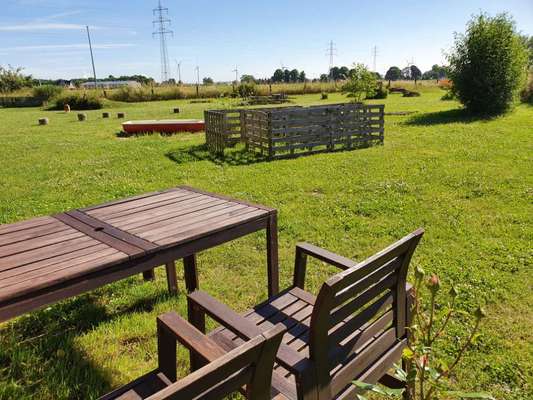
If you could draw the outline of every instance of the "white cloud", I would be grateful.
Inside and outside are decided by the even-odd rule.
[[[0,48],[0,52],[17,51],[24,51],[47,50],[62,50],[81,49],[85,49],[89,46],[85,43],[81,43],[77,44],[51,45],[16,46],[12,47]],[[93,49],[114,49],[123,48],[134,47],[135,45],[131,43],[111,43],[107,44],[92,44]]]
[[[53,30],[81,30],[85,29],[85,25],[78,24],[60,23],[23,23],[25,24],[7,25],[0,26],[0,31],[10,31],[15,32],[30,31]],[[100,29],[99,27],[95,27],[91,26],[91,29]]]
[[[68,11],[60,13],[50,15],[42,17],[35,19],[38,21],[46,21],[65,17],[75,15],[82,13],[82,11],[80,10],[74,10],[72,11]]]

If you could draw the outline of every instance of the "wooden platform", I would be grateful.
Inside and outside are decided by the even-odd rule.
[[[179,187],[160,192],[155,192],[92,207],[0,226],[0,322],[52,303],[87,291],[140,272],[149,278],[154,267],[166,264],[169,275],[169,288],[176,284],[175,279],[174,260],[184,258],[186,286],[190,292],[198,287],[195,256],[198,252],[262,229],[267,230],[267,249],[269,296],[278,293],[276,210],[205,192],[188,187]]]

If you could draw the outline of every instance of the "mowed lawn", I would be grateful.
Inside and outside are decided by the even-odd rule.
[[[532,194],[533,108],[521,104],[510,115],[491,120],[466,118],[455,101],[441,101],[442,90],[424,87],[420,98],[403,98],[396,94],[383,101],[387,111],[417,111],[409,116],[386,116],[385,145],[356,151],[322,154],[274,162],[255,162],[235,151],[224,160],[211,160],[204,149],[204,134],[163,137],[156,135],[133,138],[117,138],[120,125],[114,114],[125,110],[128,119],[173,118],[172,107],[180,106],[183,118],[201,118],[203,109],[228,107],[237,101],[214,101],[208,105],[177,101],[110,105],[111,120],[101,119],[101,110],[88,112],[87,122],[77,122],[76,114],[36,109],[0,109],[0,223],[8,223],[145,192],[185,184],[278,208],[282,287],[289,285],[296,242],[305,240],[360,261],[421,225],[427,231],[411,263],[441,277],[445,293],[454,281],[461,290],[459,308],[471,313],[480,302],[488,312],[479,342],[469,351],[455,379],[460,388],[489,391],[499,399],[533,399]],[[156,367],[156,316],[171,309],[185,316],[186,295],[168,296],[162,268],[158,268],[156,281],[144,283],[139,275],[0,325],[0,399],[92,399]],[[200,287],[241,312],[266,297],[265,235],[257,233],[199,255]],[[468,332],[465,316],[451,326],[440,352],[446,358]],[[313,263],[308,282],[314,293],[333,269]],[[323,103],[316,94],[294,97],[297,104]],[[178,364],[182,375],[187,371],[187,352],[180,348]],[[50,126],[37,126],[38,117],[49,117]],[[346,101],[344,95],[330,95],[328,102]]]

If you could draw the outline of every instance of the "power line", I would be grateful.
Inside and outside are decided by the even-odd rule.
[[[153,36],[159,36],[160,40],[161,68],[161,81],[166,83],[169,79],[169,64],[167,47],[166,40],[167,35],[173,35],[173,31],[168,29],[168,27],[171,23],[170,19],[168,19],[168,8],[163,8],[160,0],[159,0],[157,8],[153,9],[153,14],[156,18],[153,22],[153,24],[156,29],[153,33]]]

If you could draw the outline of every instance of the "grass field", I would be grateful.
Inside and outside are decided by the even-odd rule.
[[[533,108],[521,104],[511,114],[491,121],[465,117],[454,101],[441,101],[442,90],[424,86],[421,98],[406,98],[392,94],[384,101],[387,111],[417,111],[409,116],[386,116],[385,145],[362,150],[325,154],[273,162],[254,162],[235,153],[224,160],[213,161],[205,154],[203,134],[166,137],[156,135],[133,138],[117,138],[120,120],[99,118],[101,111],[88,111],[88,122],[77,122],[75,114],[35,109],[0,109],[0,223],[7,223],[153,190],[186,184],[279,208],[280,263],[283,288],[291,278],[295,242],[305,240],[359,260],[423,225],[427,231],[412,263],[441,276],[446,291],[452,281],[461,289],[459,306],[469,312],[480,302],[488,311],[480,342],[469,351],[456,377],[459,387],[470,390],[487,390],[499,399],[533,399],[533,299],[531,266],[533,170],[532,165]],[[0,399],[91,399],[156,367],[155,317],[171,309],[185,316],[185,294],[168,297],[161,267],[156,282],[144,282],[137,276],[0,325]],[[264,235],[255,234],[199,255],[200,286],[241,312],[266,296]],[[227,100],[208,104],[191,104],[187,101],[111,104],[106,112],[126,111],[128,119],[173,118],[172,107],[180,106],[183,118],[201,117],[203,109],[229,107],[236,101]],[[441,352],[444,357],[459,346],[458,338],[466,334],[465,320],[452,325]],[[309,287],[316,292],[320,283],[333,270],[323,267],[311,269]],[[322,103],[317,94],[294,97],[297,104]],[[186,352],[180,349],[179,364],[182,375],[187,370]],[[346,100],[341,94],[330,94],[328,101],[333,103]],[[38,117],[49,117],[50,126],[37,126]]]

